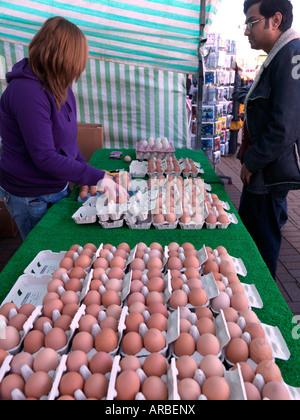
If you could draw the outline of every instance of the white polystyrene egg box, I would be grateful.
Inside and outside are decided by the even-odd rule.
[[[121,371],[120,362],[122,356],[116,356],[113,365],[111,373],[109,386],[107,396],[107,400],[113,400],[117,397],[116,382],[118,375]],[[166,383],[168,391],[168,400],[174,400],[174,393],[175,389],[171,366],[167,361],[167,375],[164,375],[160,378]],[[136,372],[139,376],[141,385],[140,390],[135,396],[135,400],[140,401],[146,400],[145,396],[142,394],[141,390],[143,383],[147,378],[147,376],[143,370],[143,368],[139,368]],[[142,357],[140,358],[142,366],[144,361],[146,357]]]

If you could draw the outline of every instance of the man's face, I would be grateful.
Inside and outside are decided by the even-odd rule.
[[[266,26],[266,19],[261,15],[260,10],[260,3],[256,3],[248,9],[246,17],[246,24],[250,22],[255,22],[251,29],[246,28],[245,32],[245,36],[247,36],[252,49],[259,50],[264,50],[269,43],[269,30]]]

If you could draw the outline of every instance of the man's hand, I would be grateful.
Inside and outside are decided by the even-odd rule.
[[[245,186],[246,186],[250,183],[250,179],[253,174],[249,171],[245,165],[244,163],[241,170],[241,179],[244,185]]]

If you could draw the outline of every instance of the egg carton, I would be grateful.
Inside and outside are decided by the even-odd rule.
[[[158,352],[166,357],[168,354],[168,350],[171,343],[175,340],[178,335],[179,327],[179,313],[180,312],[176,311],[171,314],[171,312],[167,321],[167,332],[163,331],[162,333],[165,337],[166,344],[165,348]],[[141,357],[147,357],[150,353],[146,348],[142,348],[135,356],[140,358]],[[143,338],[148,329],[145,323],[141,323],[139,329],[139,333]],[[119,354],[125,357],[127,355],[124,351],[121,342],[120,348],[120,352]]]
[[[288,392],[291,400],[294,401],[299,401],[300,399],[300,388],[289,386],[291,385],[287,385],[282,379],[281,384],[283,384],[284,385]],[[262,375],[258,374],[256,374],[254,378],[253,383],[257,388],[261,395],[264,385],[265,387],[265,383],[263,378]],[[266,397],[264,400],[268,400]]]
[[[140,161],[135,160],[131,162],[130,167],[130,173],[133,178],[145,178],[147,174],[148,164],[148,163],[144,161],[140,162]]]
[[[188,178],[186,177],[191,177],[195,178],[199,175],[197,174],[204,174],[204,170],[201,168],[201,164],[198,162],[194,162],[196,168],[198,172],[192,172],[191,170],[191,166],[188,158],[182,158],[180,159],[179,160],[179,166],[180,166],[183,177]],[[185,168],[188,168],[189,170],[188,172],[184,172]]]
[[[118,332],[117,330],[118,342],[116,347],[113,351],[109,352],[109,355],[114,356],[116,355],[119,350],[124,331],[126,327],[125,324],[125,320],[128,313],[128,309],[125,305],[122,309],[118,325]],[[94,324],[91,333],[94,339],[97,335],[101,330],[100,324],[103,319],[106,315],[105,311],[100,311],[99,315],[98,316],[98,324]],[[79,321],[82,316],[86,314],[86,305],[82,304],[80,308],[80,314],[81,315],[76,318],[76,322],[74,322],[74,327],[76,331],[79,327]],[[88,357],[91,358],[97,351],[94,347],[91,351],[87,353]],[[73,351],[73,349],[71,346],[71,351]]]
[[[0,384],[6,375],[9,375],[11,370],[11,363],[14,356],[8,356],[5,360],[0,370]],[[20,370],[21,370],[21,375],[25,383],[26,383],[32,374],[36,373],[27,365],[23,365]],[[20,389],[16,388],[11,393],[11,399],[15,401],[19,401],[26,400],[26,396]],[[58,372],[59,367],[54,371],[47,372],[52,382],[52,386],[49,394],[41,397],[40,400],[48,400],[55,382]]]
[[[78,224],[92,224],[96,222],[97,218],[96,207],[88,206],[83,206],[77,210],[72,216],[72,219]]]
[[[236,400],[243,401],[247,400],[245,389],[240,366],[236,370],[228,371],[224,370],[224,378],[229,386],[230,392],[230,401]],[[175,394],[177,400],[181,400],[180,396],[178,392],[178,386],[179,382],[178,377],[178,371],[176,367],[176,360],[174,357],[171,361],[171,368],[173,371],[174,380],[173,380],[175,387],[174,392],[174,396]],[[193,378],[199,385],[201,390],[206,380],[205,375],[201,369],[197,369]],[[202,392],[198,399],[199,401],[203,400],[207,400],[207,398]]]
[[[112,221],[100,221],[99,219],[99,224],[105,229],[112,229],[121,228],[123,226],[124,222],[124,217],[122,217],[118,220]]]
[[[122,356],[116,356],[113,365],[111,374],[111,378],[107,395],[107,400],[113,401],[118,395],[116,388],[116,381],[118,376],[121,371],[120,362]],[[173,400],[174,390],[173,381],[169,379],[171,378],[170,373],[170,367],[167,363],[167,375],[163,375],[161,378],[165,383],[167,387],[168,393],[168,400]],[[139,377],[141,386],[140,391],[136,394],[135,399],[137,401],[142,401],[147,399],[141,392],[143,383],[147,378],[147,376],[141,367],[136,372]],[[145,358],[140,358],[142,363]]]
[[[58,399],[60,395],[59,388],[60,382],[63,376],[67,371],[67,361],[68,355],[64,355],[61,360],[57,372],[52,388],[48,396],[48,400],[52,401]],[[85,381],[92,375],[91,371],[84,365],[80,368],[79,373]],[[73,398],[78,401],[87,400],[87,397],[81,389],[79,389],[74,392]],[[111,373],[111,371],[105,375],[109,384]],[[103,399],[107,399],[107,394]]]
[[[34,323],[38,317],[39,315],[39,308],[36,308],[28,318],[24,324],[22,329],[19,333],[20,340],[18,345],[10,349],[6,350],[7,354],[10,355],[15,355],[21,351],[25,337],[33,327]],[[0,339],[6,340],[6,333],[5,331],[6,325],[3,321],[0,324]],[[14,316],[15,316],[17,312],[13,307],[9,312],[8,318],[9,320]]]

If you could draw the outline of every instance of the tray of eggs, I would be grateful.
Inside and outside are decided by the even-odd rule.
[[[23,307],[7,301],[0,309],[2,340],[0,336],[0,399],[133,399],[168,400],[191,399],[300,399],[299,390],[284,384],[275,359],[289,360],[290,354],[278,328],[262,324],[251,308],[263,306],[255,288],[240,282],[239,276],[247,275],[242,260],[231,257],[225,248],[219,247],[214,250],[204,246],[199,252],[190,244],[179,245],[173,242],[164,248],[158,243],[147,244],[139,243],[132,251],[126,242],[114,247],[109,243],[93,249],[89,271],[81,290],[74,294],[58,293],[62,284],[58,282],[55,290],[54,280],[67,281],[66,272],[59,273],[62,267],[53,266],[54,278],[47,280],[51,287],[43,305],[37,306],[27,303]],[[12,352],[8,343],[7,323],[25,312],[29,314],[31,326],[23,337],[19,335],[14,344],[19,345],[17,352]]]
[[[136,158],[139,160],[147,160],[152,157],[164,158],[167,157],[175,157],[175,149],[173,143],[169,141],[166,137],[162,138],[155,138],[151,137],[147,140],[141,140],[136,143]]]

